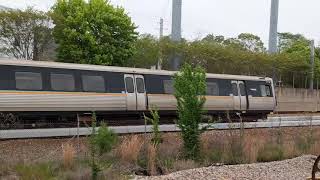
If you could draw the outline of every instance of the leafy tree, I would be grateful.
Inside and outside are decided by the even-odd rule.
[[[107,0],[58,0],[52,9],[52,18],[55,25],[54,30],[54,37],[59,46],[57,49],[59,60],[65,62],[81,63],[107,65],[125,66],[134,53],[134,43],[137,37],[136,28],[132,22],[130,17],[126,14],[123,8],[117,7],[113,7]]]
[[[261,37],[248,33],[241,33],[238,37],[238,38],[240,42],[244,47],[246,49],[250,51],[257,52],[264,52],[266,50],[264,46],[264,44],[260,38]]]
[[[187,158],[191,159],[195,159],[199,158],[200,146],[200,136],[203,131],[199,125],[202,121],[202,116],[204,112],[203,107],[206,100],[205,98],[206,88],[206,74],[204,70],[200,67],[193,68],[191,65],[185,64],[182,68],[179,73],[175,74],[174,79],[174,88],[175,90],[174,95],[177,101],[178,117],[178,126],[181,130],[185,154]]]
[[[201,41],[210,42],[218,43],[222,44],[225,40],[224,36],[220,35],[216,36],[212,34],[208,34],[208,35],[201,40]]]
[[[294,34],[287,32],[283,33],[278,33],[278,37],[279,41],[278,46],[279,52],[281,52],[285,51],[289,48],[295,43],[299,41],[303,43],[308,43],[309,41],[303,35],[299,34]]]
[[[298,41],[293,40],[280,53],[271,55],[261,51],[251,51],[244,47],[243,42],[237,38],[231,38],[225,39],[221,44],[222,37],[210,35],[201,40],[191,41],[183,41],[179,43],[172,42],[169,37],[163,37],[160,42],[155,39],[150,43],[145,43],[145,45],[160,47],[163,63],[163,68],[168,69],[170,59],[170,55],[176,52],[181,56],[182,61],[194,65],[199,65],[205,68],[208,73],[218,73],[265,76],[272,77],[273,73],[273,66],[275,66],[278,79],[282,81],[283,86],[289,85],[291,88],[294,80],[295,87],[305,87],[306,76],[309,74],[310,68],[310,53],[309,40],[304,37],[293,35]],[[153,47],[144,47],[140,50],[138,47],[137,50],[142,52],[143,56],[134,56],[131,62],[136,62],[140,64],[135,67],[143,67],[150,68],[151,61],[148,61],[148,57],[152,57],[151,53],[156,55],[156,51],[152,51]],[[316,48],[315,53],[315,78],[320,79],[320,48]],[[155,63],[157,58],[154,58],[154,65]],[[148,62],[145,65],[142,61]],[[137,57],[146,57],[141,59]]]
[[[130,62],[127,63],[129,63],[128,66],[135,67],[144,67],[149,68],[154,65],[156,65],[156,64],[159,59],[160,45],[158,40],[153,36],[149,34],[144,34],[139,36],[135,44],[135,48],[137,49],[136,53],[134,54]]]
[[[51,33],[52,31],[49,17],[46,13],[32,9],[33,8],[27,8],[26,10],[12,9],[4,10],[0,11],[0,44],[2,45],[0,49],[0,53],[12,57],[19,59],[34,60],[40,60],[41,57],[46,49],[49,48],[49,44],[52,43],[52,37]]]
[[[235,38],[229,38],[227,39],[222,43],[229,48],[236,49],[238,49],[245,50],[245,49],[239,39]]]

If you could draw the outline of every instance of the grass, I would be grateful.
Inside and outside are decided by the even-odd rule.
[[[268,143],[267,142],[258,152],[257,161],[260,162],[265,162],[276,161],[283,160],[284,158],[284,151],[282,146],[278,144]]]
[[[62,149],[63,165],[65,169],[71,169],[74,165],[74,160],[76,152],[76,151],[72,144],[68,143],[67,144],[63,144],[62,147]]]
[[[148,174],[152,176],[157,174],[157,150],[156,145],[153,144],[153,143],[148,145],[148,159],[147,166]]]
[[[137,164],[139,154],[141,149],[143,145],[143,141],[142,138],[137,135],[132,135],[134,136],[126,137],[125,137],[123,141],[121,143],[117,148],[117,153],[121,161],[124,162]]]
[[[25,180],[40,180],[44,179],[48,180],[53,179],[56,175],[56,170],[53,165],[54,164],[48,163],[41,163],[39,164],[25,164],[17,165],[15,168],[16,171],[20,178],[20,179]]]

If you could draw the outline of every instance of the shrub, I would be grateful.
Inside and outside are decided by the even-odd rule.
[[[282,160],[284,157],[284,153],[281,145],[277,144],[270,143],[266,143],[261,149],[259,149],[257,157],[257,161],[260,162],[266,162]]]
[[[201,67],[193,68],[191,65],[185,64],[182,68],[180,72],[175,74],[174,79],[174,88],[175,90],[174,94],[176,98],[177,102],[178,116],[178,126],[181,130],[182,138],[183,139],[184,151],[186,158],[195,160],[199,158],[200,152],[200,136],[203,131],[199,126],[202,121],[203,110],[203,106],[205,102],[206,86],[206,76],[205,72]]]
[[[71,169],[73,167],[75,152],[76,152],[72,144],[68,143],[67,144],[63,144],[62,147],[63,162],[64,168],[69,169]]]

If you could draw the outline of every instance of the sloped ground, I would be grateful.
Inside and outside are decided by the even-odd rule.
[[[260,163],[237,165],[215,166],[181,171],[170,174],[169,175],[152,177],[136,177],[136,179],[157,180],[174,180],[179,179],[183,180],[188,179],[192,180],[197,179],[201,180],[206,179],[210,180],[215,179],[228,179],[246,180],[250,179],[254,180],[258,179],[273,180],[275,179],[280,180],[287,180],[291,179],[298,180],[305,180],[309,177],[311,177],[312,167],[315,160],[317,156],[308,155],[304,155],[299,157],[282,161],[271,162],[267,163]]]

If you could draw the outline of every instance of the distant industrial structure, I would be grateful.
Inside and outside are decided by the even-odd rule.
[[[181,18],[182,4],[182,0],[173,0],[172,3],[172,23],[171,36],[171,40],[175,42],[180,42],[181,40]],[[178,70],[180,66],[181,62],[181,57],[179,54],[175,53],[174,54],[171,61],[171,69],[174,70]]]
[[[279,4],[279,0],[272,0],[271,3],[270,21],[269,41],[269,45],[268,49],[269,53],[277,53],[278,49],[277,47],[278,35],[278,18]]]

